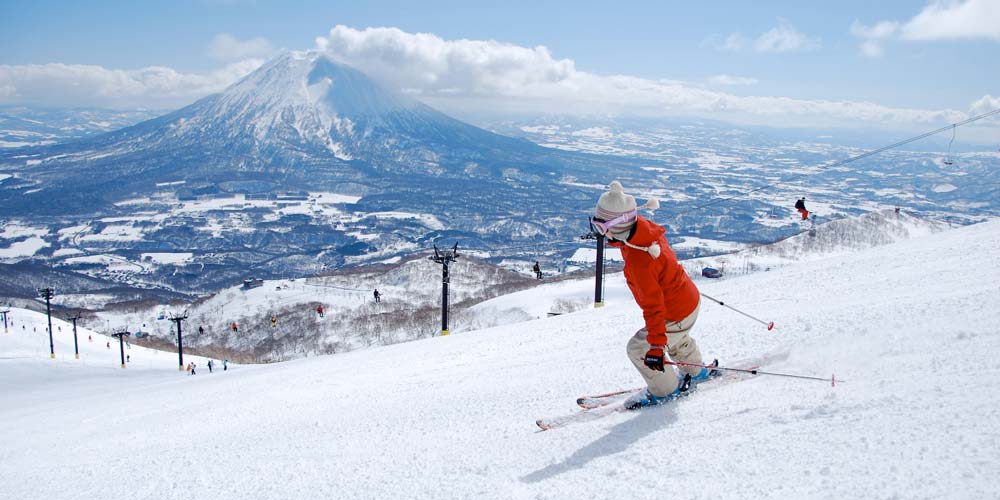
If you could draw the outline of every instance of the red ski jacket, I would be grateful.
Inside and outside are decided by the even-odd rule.
[[[667,243],[663,227],[638,215],[636,223],[628,237],[628,242],[636,246],[647,247],[656,241],[660,248],[660,256],[655,259],[646,251],[630,247],[617,240],[609,240],[610,245],[621,249],[622,255],[625,262],[624,273],[627,284],[637,303],[642,309],[647,331],[647,342],[652,345],[667,345],[666,326],[667,321],[680,321],[692,313],[699,304],[699,291],[678,262],[676,256]]]

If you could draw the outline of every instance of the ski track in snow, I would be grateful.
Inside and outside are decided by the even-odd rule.
[[[916,498],[997,498],[1000,467],[1000,377],[1000,265],[1000,221],[988,223],[721,282],[697,281],[702,291],[756,316],[776,321],[773,331],[706,300],[693,334],[706,358],[718,357],[724,366],[751,359],[768,360],[762,370],[839,378],[838,384],[760,376],[691,396],[680,403],[638,412],[624,412],[546,432],[537,432],[534,419],[573,413],[577,396],[637,386],[641,381],[624,354],[626,339],[641,326],[641,314],[626,294],[614,293],[604,308],[409,343],[263,366],[237,366],[211,374],[201,359],[197,376],[178,375],[176,354],[132,348],[133,365],[122,371],[116,346],[108,353],[105,337],[81,330],[83,360],[73,360],[68,326],[57,320],[57,360],[49,360],[43,315],[13,310],[14,328],[0,339],[0,474],[4,498],[481,498]],[[559,294],[593,290],[589,280],[575,286],[560,283]],[[21,324],[38,327],[38,333],[21,333]]]

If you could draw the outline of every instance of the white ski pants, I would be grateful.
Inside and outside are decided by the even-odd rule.
[[[662,397],[672,392],[677,388],[679,381],[678,376],[673,366],[665,366],[665,371],[661,372],[648,368],[643,361],[646,353],[651,347],[646,339],[648,330],[644,327],[631,337],[627,344],[627,355],[646,382],[649,392],[655,396]],[[667,353],[672,361],[679,362],[702,364],[702,358],[695,339],[689,336],[689,332],[696,322],[700,307],[700,303],[690,315],[678,322],[666,322],[666,332],[668,340]],[[677,367],[682,374],[687,373],[694,375],[700,372],[701,368],[693,367]]]

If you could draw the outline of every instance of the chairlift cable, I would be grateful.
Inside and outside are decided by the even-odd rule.
[[[953,133],[952,142],[957,127],[966,125],[1000,113],[1000,107],[982,114],[915,136],[838,161],[825,165],[816,165],[816,171],[796,174],[784,178],[780,178],[770,183],[762,185],[733,196],[718,198],[712,201],[678,214],[680,216],[724,202],[742,198],[754,193],[766,190],[779,184],[784,183],[824,170],[844,165],[932,136],[951,129]],[[539,247],[539,243],[525,244],[486,248],[468,248],[467,251],[485,252],[491,254],[503,250],[510,250]],[[547,246],[581,245],[579,241],[548,242]],[[951,141],[948,146],[950,154]]]
[[[903,140],[842,160],[825,165],[817,166],[817,172],[850,163],[892,149],[941,133],[950,129],[954,131],[957,127],[966,125],[1000,113],[1000,107],[985,113]],[[678,214],[678,216],[683,215],[692,211],[699,210],[727,201],[731,201],[773,187],[778,184],[787,182],[816,172],[806,172],[789,176],[744,192],[738,195],[720,198],[694,208],[684,213]]]

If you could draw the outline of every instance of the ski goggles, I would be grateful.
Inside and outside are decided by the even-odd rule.
[[[635,221],[637,216],[637,210],[633,209],[618,216],[610,220],[605,220],[594,216],[590,218],[591,229],[598,234],[604,236],[614,226]]]

